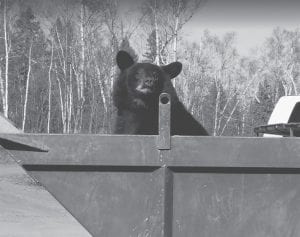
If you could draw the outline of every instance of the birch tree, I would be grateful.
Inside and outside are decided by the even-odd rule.
[[[70,49],[71,51],[71,44],[73,37],[73,31],[71,22],[67,14],[64,19],[58,18],[54,25],[52,30],[54,39],[55,53],[55,60],[54,67],[56,79],[57,84],[59,93],[59,100],[63,133],[71,133],[71,121],[73,109],[73,96],[72,79],[71,56]]]
[[[3,99],[3,107],[4,115],[7,119],[8,117],[8,75],[9,61],[10,45],[8,33],[7,14],[7,1],[5,0],[2,2],[4,3],[3,6],[4,7],[3,12],[3,17],[4,31],[4,35],[5,53],[5,82],[4,80],[5,90],[1,92],[4,94]]]
[[[9,16],[9,8],[7,0],[4,0],[0,2],[3,7],[3,30],[4,36],[3,38],[4,42],[5,56],[4,54],[5,61],[4,78],[1,77],[0,87],[1,91],[1,95],[3,107],[3,113],[6,118],[8,118],[9,100],[9,93],[8,89],[9,77],[9,60],[11,52],[11,35],[10,37],[11,31],[9,22],[13,19]]]
[[[177,61],[178,56],[177,52],[178,48],[179,32],[183,27],[194,15],[198,11],[200,11],[200,8],[206,4],[206,0],[167,0],[166,3],[167,4],[166,9],[167,20],[164,21],[167,27],[165,31],[165,37],[162,49],[163,52],[167,46],[172,43],[172,51],[173,56],[172,60]]]
[[[50,63],[48,73],[48,107],[47,124],[47,133],[50,133],[51,116],[52,98],[52,75],[53,65],[54,47],[54,40],[52,37],[51,42],[51,50]]]
[[[279,83],[284,87],[285,95],[298,95],[298,83],[300,76],[300,31],[298,30],[292,31],[284,30],[280,28],[275,28],[271,36],[266,41],[262,49],[260,61],[264,69],[262,77],[268,80],[272,78],[273,81]],[[276,85],[272,83],[270,84]]]
[[[86,71],[86,38],[85,33],[86,35],[86,26],[87,22],[86,15],[86,10],[85,1],[81,0],[80,4],[79,29],[80,35],[78,36],[79,40],[78,41],[79,57],[76,59],[77,50],[73,48],[72,53],[72,69],[75,75],[77,87],[77,94],[76,111],[74,111],[74,132],[76,133],[80,132],[82,128],[82,124],[83,106],[85,101],[84,88],[86,77],[85,79]]]
[[[25,125],[27,116],[27,111],[28,99],[30,80],[32,64],[32,53],[33,41],[30,42],[30,43],[28,55],[28,65],[27,74],[26,79],[27,77],[25,91],[25,96],[23,110],[23,116],[22,127],[22,131],[26,130],[25,129]]]
[[[23,130],[24,132],[27,121],[31,121],[33,124],[36,119],[32,116],[28,117],[28,110],[33,109],[36,103],[32,103],[32,107],[28,107],[29,100],[34,101],[36,97],[40,93],[30,93],[32,86],[34,85],[30,83],[36,83],[32,79],[34,74],[40,74],[42,70],[42,62],[44,57],[45,49],[45,40],[44,35],[40,27],[39,23],[36,19],[32,9],[28,7],[23,11],[20,12],[20,15],[15,24],[15,30],[13,36],[13,51],[14,57],[13,66],[14,72],[21,81],[15,81],[15,83],[18,83],[18,88],[21,93],[14,93],[14,102],[13,106],[21,110],[20,117],[22,131]],[[38,111],[34,114],[44,113]],[[33,66],[35,66],[35,70],[33,70]],[[30,95],[32,96],[30,99]]]

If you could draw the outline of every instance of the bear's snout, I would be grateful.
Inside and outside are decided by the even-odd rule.
[[[137,85],[136,90],[141,93],[146,94],[152,93],[155,89],[154,82],[154,80],[148,79],[143,81]]]
[[[148,87],[152,87],[154,85],[155,81],[155,79],[153,78],[148,78],[144,81],[144,85]]]

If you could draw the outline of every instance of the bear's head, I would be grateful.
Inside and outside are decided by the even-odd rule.
[[[116,58],[117,64],[121,72],[116,85],[115,86],[115,95],[117,92],[117,98],[113,99],[117,102],[117,107],[125,107],[129,107],[133,108],[146,109],[153,106],[158,105],[158,98],[161,92],[166,92],[172,95],[176,95],[175,91],[170,80],[178,76],[182,69],[182,64],[179,62],[174,62],[164,66],[160,66],[149,63],[135,63],[132,57],[126,51],[119,51]],[[121,97],[123,101],[118,101]]]

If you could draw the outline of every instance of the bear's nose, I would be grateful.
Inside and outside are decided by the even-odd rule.
[[[145,83],[145,85],[149,87],[153,86],[154,82],[154,80],[150,78],[148,79],[146,79],[144,83]]]

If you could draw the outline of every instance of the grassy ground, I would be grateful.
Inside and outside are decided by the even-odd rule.
[[[30,177],[23,171],[23,169],[11,161],[0,161],[0,237],[72,237],[88,237],[90,236],[86,230],[78,224],[78,222],[42,187],[34,183]]]

